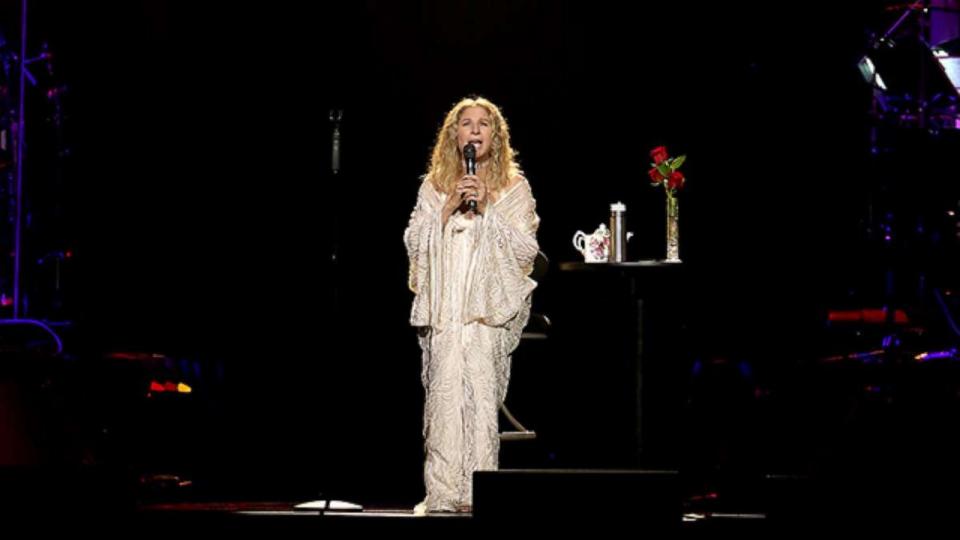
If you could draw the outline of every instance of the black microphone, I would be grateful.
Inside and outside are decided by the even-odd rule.
[[[468,175],[476,175],[476,148],[473,144],[469,143],[464,146],[463,151],[466,167],[466,171]],[[475,212],[477,205],[476,200],[469,200],[467,204],[469,209]]]
[[[340,126],[343,115],[343,110],[339,109],[331,109],[329,113],[329,118],[333,125],[332,139],[331,156],[331,169],[334,175],[338,175],[340,171],[341,139]]]

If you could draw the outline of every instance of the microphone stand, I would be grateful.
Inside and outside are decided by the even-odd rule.
[[[330,168],[333,199],[335,203],[331,209],[333,218],[330,253],[332,292],[332,303],[335,315],[339,315],[340,289],[339,279],[340,275],[339,269],[340,245],[340,230],[339,199],[341,178],[340,173],[341,143],[341,124],[343,117],[343,109],[335,108],[329,110],[329,120],[332,125],[331,148],[331,161]]]
[[[339,210],[340,206],[341,162],[341,126],[344,110],[339,108],[329,109],[329,120],[332,126],[331,137],[331,149],[330,176],[332,199],[335,203],[330,206],[333,220],[332,227],[332,239],[330,248],[331,286],[331,292],[334,318],[335,322],[335,332],[339,335],[340,307],[340,246],[341,220]],[[322,498],[294,505],[295,510],[316,512],[317,516],[324,517],[329,511],[340,512],[359,512],[364,509],[361,505],[329,498],[320,493]],[[337,355],[341,354],[337,345]]]

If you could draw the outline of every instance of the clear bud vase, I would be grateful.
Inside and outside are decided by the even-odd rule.
[[[665,262],[677,263],[681,262],[679,255],[679,229],[678,200],[675,193],[668,189],[666,199],[666,257]]]

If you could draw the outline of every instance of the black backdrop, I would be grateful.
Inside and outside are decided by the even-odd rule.
[[[402,235],[441,115],[460,97],[477,92],[502,106],[539,204],[542,249],[556,262],[576,259],[569,240],[577,229],[591,230],[606,217],[609,202],[626,202],[635,258],[663,257],[663,194],[645,181],[649,148],[662,144],[687,156],[688,189],[681,195],[681,253],[693,276],[684,293],[694,299],[691,320],[705,321],[703,334],[779,347],[806,333],[824,307],[854,290],[868,297],[882,270],[853,263],[872,249],[864,226],[879,174],[868,166],[868,94],[855,68],[870,29],[891,22],[876,1],[832,8],[802,3],[670,3],[656,6],[568,2],[335,2],[308,8],[289,3],[143,2],[48,3],[31,7],[31,44],[50,41],[58,77],[68,84],[66,136],[71,148],[62,195],[51,194],[40,178],[28,178],[36,200],[61,196],[67,211],[59,228],[36,240],[33,249],[59,235],[76,252],[68,273],[66,315],[94,349],[152,350],[216,359],[226,365],[231,399],[217,420],[224,436],[213,460],[227,468],[295,482],[304,490],[332,489],[413,500],[418,494],[420,447],[419,351],[406,321],[409,303]],[[330,175],[330,108],[343,109],[341,179]],[[565,299],[546,279],[535,300],[545,312]],[[16,35],[17,2],[6,2],[3,31]],[[335,243],[339,244],[338,265],[329,261]],[[32,137],[44,134],[38,119]]]

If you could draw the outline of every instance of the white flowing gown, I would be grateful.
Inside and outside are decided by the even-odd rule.
[[[443,228],[440,213],[447,195],[436,191],[427,179],[422,184],[404,238],[410,264],[409,287],[415,293],[410,322],[418,331],[422,353],[422,380],[425,392],[424,416],[426,511],[455,511],[459,506],[472,505],[472,473],[477,470],[495,470],[498,465],[499,443],[498,410],[505,397],[510,371],[510,357],[529,318],[531,295],[537,283],[529,277],[538,251],[536,236],[539,219],[529,183],[522,178],[492,203],[488,204],[484,214],[471,219],[456,213]]]

